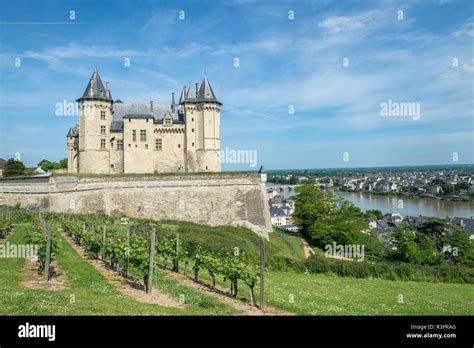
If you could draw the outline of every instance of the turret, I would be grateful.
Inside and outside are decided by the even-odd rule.
[[[204,171],[221,172],[220,145],[220,111],[222,103],[218,101],[213,91],[206,74],[202,81],[196,97],[196,105],[198,116],[198,124],[196,125],[198,130],[197,137],[197,157],[198,171]]]
[[[263,165],[262,164],[258,172],[260,181],[263,183],[265,183],[267,180],[267,175],[265,169]]]
[[[110,90],[110,86],[107,81],[105,89],[97,69],[95,69],[83,94],[77,101],[79,105],[79,138],[78,171],[81,173],[109,173],[109,148],[110,144],[109,137],[109,131],[112,118],[112,111],[113,101]]]

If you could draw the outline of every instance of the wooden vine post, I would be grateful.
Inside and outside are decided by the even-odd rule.
[[[176,236],[176,255],[175,260],[174,271],[179,273],[179,241],[180,243],[179,232]]]
[[[130,245],[130,228],[131,227],[127,226],[126,234],[127,246],[126,257],[124,270],[125,274],[125,278],[128,278],[128,273],[129,257],[130,251],[129,253]]]
[[[50,222],[48,225],[47,242],[46,251],[46,255],[44,273],[44,277],[45,281],[49,281],[50,277],[50,270],[51,250],[51,245],[52,231],[52,227]]]
[[[153,228],[151,233],[150,240],[150,252],[149,265],[149,269],[147,281],[147,293],[150,294],[152,293],[152,284],[153,276],[154,264],[155,244],[156,230]]]
[[[264,239],[260,237],[260,310],[263,310],[264,302],[264,274],[265,258],[265,254]]]
[[[105,252],[106,236],[106,226],[107,225],[103,224],[102,235],[102,242],[104,250],[102,255],[102,259],[105,260]]]

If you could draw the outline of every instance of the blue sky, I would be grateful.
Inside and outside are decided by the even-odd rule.
[[[221,127],[222,148],[257,151],[258,162],[271,169],[474,163],[474,86],[474,68],[473,51],[474,31],[473,2],[469,0],[381,1],[97,1],[20,1],[3,0],[0,6],[0,157],[10,158],[18,151],[27,165],[34,165],[43,158],[58,160],[66,156],[66,133],[77,121],[77,117],[55,116],[55,106],[64,100],[73,101],[82,94],[96,65],[104,82],[110,81],[112,96],[127,102],[152,100],[161,104],[169,104],[171,91],[179,94],[183,85],[200,81],[205,71],[218,98],[222,102]],[[390,101],[419,103],[421,112],[418,120],[408,117],[381,117],[380,104]],[[224,165],[225,169],[247,169],[249,165]],[[75,11],[75,21],[69,19],[69,10]],[[21,67],[15,67],[15,58],[21,58]],[[294,20],[289,20],[289,11],[294,11]],[[458,154],[458,162],[453,162],[453,152]],[[130,67],[123,65],[126,58],[130,59]],[[342,160],[345,152],[350,156],[348,161]],[[235,58],[239,59],[239,67],[234,66]],[[181,9],[186,17],[179,19]],[[290,104],[295,114],[288,113]]]

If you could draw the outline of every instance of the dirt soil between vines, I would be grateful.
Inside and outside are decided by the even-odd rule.
[[[49,281],[45,281],[44,275],[39,272],[38,262],[36,260],[29,258],[25,258],[25,265],[21,276],[21,280],[20,285],[25,288],[34,289],[56,291],[63,290],[68,288],[67,279],[65,275],[55,261],[51,265],[53,273]]]
[[[258,307],[254,307],[238,299],[233,298],[228,295],[231,290],[223,288],[218,285],[212,288],[211,284],[201,281],[197,283],[186,275],[179,273],[173,272],[169,270],[165,270],[169,276],[179,281],[185,285],[199,290],[228,304],[238,310],[243,312],[247,315],[262,316],[268,315],[273,316],[291,316],[296,314],[286,311],[280,310],[268,305],[264,305],[264,309],[262,312]],[[255,294],[257,298],[258,302],[258,294]]]
[[[76,244],[73,240],[62,231],[61,234],[76,251],[80,255],[87,260],[111,283],[123,294],[131,297],[142,303],[155,304],[166,307],[183,308],[185,306],[170,296],[161,292],[154,287],[151,294],[147,294],[144,290],[144,286],[138,279],[131,276],[127,279],[118,274],[107,265],[102,260],[92,259],[88,257],[84,249]]]

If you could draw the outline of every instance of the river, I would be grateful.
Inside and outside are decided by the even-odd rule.
[[[416,216],[420,215],[427,216],[433,216],[443,218],[450,216],[462,217],[466,218],[474,216],[474,203],[470,202],[440,200],[429,198],[417,198],[390,196],[386,196],[371,194],[335,191],[335,193],[350,201],[363,211],[375,209],[382,211],[382,213],[399,213],[403,216]],[[288,197],[294,195],[294,191],[288,191],[286,188],[283,196]],[[270,187],[278,187],[278,184],[266,183]],[[403,202],[403,208],[398,207],[400,198]]]

